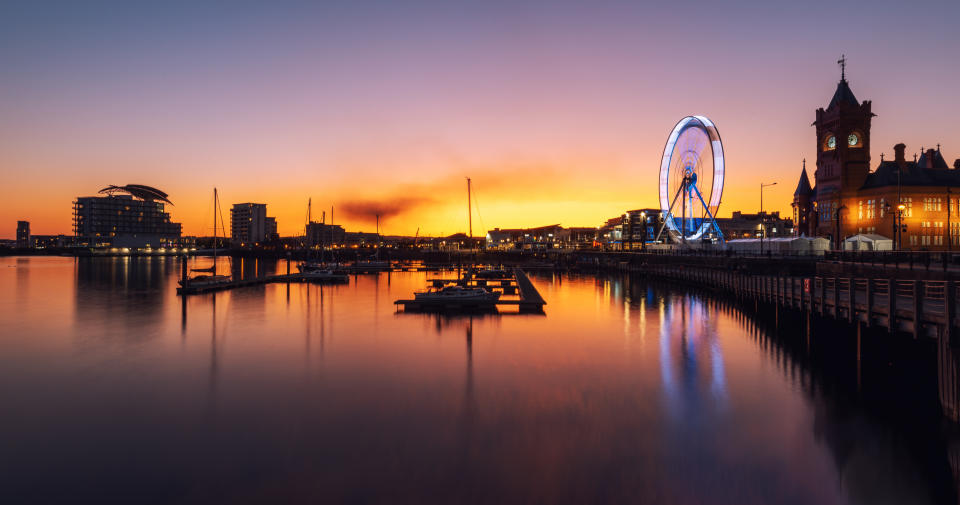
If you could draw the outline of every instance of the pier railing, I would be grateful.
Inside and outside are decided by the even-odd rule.
[[[852,323],[859,322],[869,327],[881,327],[891,331],[903,331],[918,336],[950,336],[952,329],[956,327],[957,302],[960,286],[955,280],[909,280],[886,278],[866,278],[835,276],[816,276],[756,275],[730,270],[679,267],[667,264],[649,264],[642,267],[627,265],[625,269],[639,271],[665,279],[683,281],[726,292],[736,297],[806,311]]]

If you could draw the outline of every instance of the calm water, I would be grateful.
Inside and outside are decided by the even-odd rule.
[[[446,317],[396,312],[392,302],[422,288],[429,274],[413,273],[355,277],[345,286],[275,285],[190,297],[183,306],[176,292],[177,259],[85,259],[0,257],[0,502],[267,503],[934,503],[955,500],[946,440],[926,414],[927,394],[908,404],[917,415],[888,414],[868,398],[870,369],[899,366],[882,351],[856,375],[856,356],[844,335],[826,349],[826,331],[814,332],[812,352],[797,322],[771,327],[723,302],[625,278],[583,275],[532,277],[548,303],[545,316],[511,314]],[[267,266],[249,260],[234,266],[248,275],[285,270],[283,264]],[[818,360],[816,349],[830,350],[831,360]]]

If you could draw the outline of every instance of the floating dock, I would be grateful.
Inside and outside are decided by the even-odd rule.
[[[236,280],[214,283],[205,283],[201,285],[192,286],[188,284],[187,286],[181,286],[177,288],[177,294],[181,295],[198,294],[273,283],[293,283],[306,282],[320,284],[342,284],[348,282],[347,280],[329,279],[319,279],[303,274],[296,273],[292,274],[285,274]]]
[[[461,301],[450,301],[442,304],[432,303],[425,303],[415,300],[395,300],[395,305],[403,306],[406,311],[487,311],[494,310],[500,306],[517,306],[520,312],[527,313],[542,313],[545,301],[523,270],[515,268],[511,277],[485,278],[475,278],[469,272],[461,279],[429,279],[430,284],[435,288],[440,289],[448,285],[458,285],[468,288],[484,288],[491,291],[500,291],[506,295],[520,294],[518,298],[504,299],[502,298],[495,302]]]

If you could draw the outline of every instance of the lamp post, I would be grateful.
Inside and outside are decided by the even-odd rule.
[[[847,209],[847,205],[840,205],[836,210],[835,218],[836,220],[836,242],[838,249],[842,251],[841,221],[841,211]]]
[[[641,217],[641,252],[645,251],[645,243],[647,235],[647,219],[645,211],[641,211],[640,215]]]
[[[897,250],[900,250],[902,247],[902,235],[903,227],[902,220],[904,211],[906,206],[902,203],[897,206],[896,221],[897,224],[896,229],[896,234]]]
[[[774,182],[766,184],[760,183],[760,211],[758,215],[760,222],[761,229],[760,244],[760,250],[761,256],[763,253],[763,243],[766,232],[764,221],[763,212],[763,189],[766,187],[772,186],[777,184],[777,182]]]

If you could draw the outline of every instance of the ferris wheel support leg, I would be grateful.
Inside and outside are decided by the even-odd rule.
[[[714,217],[703,199],[701,194],[698,189],[694,185],[693,189],[701,203],[709,218],[712,226],[717,232],[721,241],[722,242],[726,242],[722,232],[719,227]]]
[[[658,233],[655,240],[658,243],[664,230],[667,225],[667,219],[672,219],[672,211],[677,200],[681,193],[682,185],[678,190],[669,208]]]

